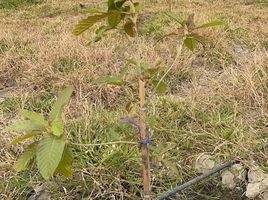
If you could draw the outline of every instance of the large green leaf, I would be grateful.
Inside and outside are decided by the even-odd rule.
[[[135,24],[131,21],[129,21],[125,23],[124,28],[125,32],[131,37],[135,37],[136,35],[136,29]]]
[[[195,29],[203,28],[207,28],[211,27],[224,25],[225,23],[221,21],[212,21],[210,22],[209,22],[200,26],[199,26]]]
[[[25,141],[26,139],[34,137],[41,134],[41,132],[32,132],[28,133],[15,139],[10,143],[13,145],[14,145],[21,142]]]
[[[52,121],[56,119],[58,116],[59,118],[62,111],[63,107],[69,100],[73,92],[74,88],[72,86],[68,86],[70,87],[65,88],[59,96],[57,100],[53,106],[50,114],[50,120]]]
[[[20,121],[16,122],[5,129],[5,131],[10,132],[28,132],[42,130],[44,129],[44,126],[36,123],[36,122],[29,120],[23,120],[25,121]]]
[[[63,152],[64,152],[65,142],[63,138],[59,138],[53,135],[49,134],[39,142],[37,149],[37,155],[36,153],[37,159],[37,166],[43,178],[47,180],[51,178],[55,172],[62,158]]]
[[[112,27],[114,28],[115,27],[119,24],[122,18],[121,19],[121,14],[120,12],[116,10],[111,10],[113,11],[109,11],[108,16],[108,24]]]
[[[74,36],[75,35],[79,35],[90,28],[91,27],[96,23],[107,17],[107,13],[103,13],[105,14],[97,15],[89,16],[85,19],[81,20],[75,27],[73,31]]]
[[[123,84],[123,80],[121,76],[112,76],[110,77],[101,77],[95,80],[94,83],[99,84],[104,84],[117,85],[121,85]]]
[[[37,123],[38,124],[40,124],[40,126],[47,126],[48,124],[48,123],[44,118],[43,116],[35,112],[34,112],[27,110],[23,109],[19,111],[19,114],[24,117],[28,119]]]
[[[39,143],[35,142],[31,144],[30,144],[16,162],[14,167],[17,172],[19,172],[26,169],[26,168],[35,155],[36,153],[36,148],[38,144]]]
[[[194,51],[195,48],[197,44],[197,41],[192,37],[187,37],[184,39],[184,43],[186,47],[192,51]]]
[[[59,118],[57,118],[53,121],[51,125],[52,127],[52,131],[53,135],[58,136],[58,137],[62,135],[64,131],[64,124],[61,118],[57,117]]]
[[[72,170],[73,156],[72,151],[70,147],[66,146],[61,160],[55,172],[55,173],[59,173],[68,178],[72,177]]]

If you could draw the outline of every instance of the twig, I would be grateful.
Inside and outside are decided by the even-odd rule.
[[[122,144],[131,144],[135,145],[139,144],[137,142],[123,141],[113,141],[115,142],[100,143],[92,144],[88,144],[72,143],[68,143],[75,146],[89,146],[87,147],[92,146],[103,146],[107,145]]]
[[[179,186],[178,186],[172,190],[158,197],[156,200],[163,200],[169,198],[171,196],[175,195],[175,194],[180,192],[185,189],[209,177],[210,176],[214,175],[214,174],[219,172],[224,169],[229,167],[239,162],[237,161],[229,161],[225,163],[217,167],[216,167],[209,172],[203,174]]]

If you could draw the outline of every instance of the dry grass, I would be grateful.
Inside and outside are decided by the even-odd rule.
[[[199,153],[208,152],[219,162],[229,159],[237,159],[250,166],[254,161],[267,170],[267,155],[260,151],[254,151],[255,148],[267,142],[268,122],[268,54],[263,45],[268,38],[267,22],[268,14],[267,3],[256,1],[185,1],[177,1],[152,0],[146,2],[144,8],[148,13],[142,16],[141,33],[143,61],[153,66],[160,62],[162,66],[169,67],[174,61],[175,38],[169,39],[154,46],[157,36],[169,30],[163,26],[171,24],[161,11],[169,10],[168,2],[171,2],[171,10],[176,13],[195,13],[197,21],[202,23],[212,19],[220,19],[227,22],[228,26],[202,32],[210,37],[212,42],[206,48],[192,54],[185,49],[166,80],[170,87],[167,95],[154,98],[148,109],[148,122],[154,133],[151,146],[153,195],[161,193],[194,176],[193,162]],[[76,143],[98,143],[119,140],[136,140],[134,133],[130,128],[119,124],[119,118],[125,113],[124,106],[128,100],[135,97],[130,90],[107,86],[96,86],[91,82],[99,76],[116,74],[124,67],[126,59],[133,58],[132,41],[121,34],[111,34],[100,42],[87,47],[84,45],[91,34],[87,34],[78,38],[71,34],[72,28],[82,16],[78,11],[80,1],[67,0],[47,1],[38,4],[26,5],[16,9],[0,9],[0,40],[0,131],[8,124],[17,118],[16,113],[21,107],[47,113],[55,95],[63,86],[71,84],[76,87],[76,94],[66,112],[66,122],[69,139]],[[141,172],[138,149],[134,146],[120,145],[118,146],[86,147],[75,147],[74,177],[72,181],[57,178],[50,186],[54,199],[139,199],[141,188]],[[16,175],[11,169],[18,154],[23,151],[23,147],[9,147],[9,141],[16,136],[1,132],[0,155],[0,199],[26,199],[30,194],[34,186],[43,181],[36,172],[31,170]],[[183,199],[223,199],[227,193],[222,190],[217,178],[199,185],[178,198]],[[83,2],[89,6],[98,6],[99,1]],[[135,116],[137,110],[135,104],[131,114]],[[229,198],[242,199],[234,196]],[[212,195],[211,188],[215,191]]]

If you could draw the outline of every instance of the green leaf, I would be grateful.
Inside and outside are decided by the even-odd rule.
[[[197,44],[197,42],[193,37],[189,37],[187,36],[184,41],[185,46],[192,51],[194,50]]]
[[[79,35],[90,28],[91,27],[96,23],[107,17],[107,13],[103,13],[105,14],[97,15],[89,16],[85,19],[81,20],[75,27],[73,31],[74,36],[75,35]]]
[[[204,45],[207,41],[207,39],[206,38],[195,33],[192,33],[187,36],[190,37],[191,37],[198,42]]]
[[[146,79],[150,79],[154,76],[161,72],[165,71],[165,68],[163,67],[157,67],[155,68],[149,68],[144,71],[144,78]]]
[[[108,25],[104,25],[95,30],[96,35],[93,39],[93,40],[88,43],[87,45],[90,45],[93,41],[94,43],[100,41],[105,34],[107,31],[108,33],[108,31],[113,29],[114,28]]]
[[[152,83],[154,85],[157,92],[157,93],[162,94],[164,94],[167,90],[168,86],[162,81],[159,82],[159,80],[153,80]]]
[[[66,146],[61,160],[55,172],[55,173],[59,173],[68,178],[72,177],[72,170],[73,156],[72,151],[70,147]]]
[[[136,2],[134,4],[135,10],[136,12],[140,12],[141,8],[140,3]]]
[[[15,139],[10,143],[13,145],[14,145],[21,142],[25,141],[26,139],[34,137],[41,134],[40,132],[32,132],[28,133]]]
[[[127,102],[127,104],[125,106],[126,111],[129,113],[131,112],[133,106],[131,101]]]
[[[127,66],[131,64],[135,66],[137,66],[137,61],[134,59],[129,59],[126,65]]]
[[[121,13],[117,11],[109,11],[108,16],[108,24],[112,27],[114,28],[115,27],[119,24],[122,18],[121,17]]]
[[[44,138],[40,141],[37,147],[37,155],[36,153],[37,159],[37,167],[41,174],[44,179],[48,180],[52,177],[60,162],[62,158],[63,152],[64,152],[65,142],[63,138],[59,138],[53,135],[49,134]]]
[[[107,4],[108,2],[108,8],[110,9],[114,4],[115,0],[108,0]]]
[[[121,76],[112,76],[108,77],[101,77],[95,80],[94,83],[99,84],[106,84],[115,85],[119,85],[119,86],[123,84],[123,80]]]
[[[62,91],[57,100],[53,106],[51,111],[50,116],[51,121],[54,121],[58,116],[59,118],[62,111],[63,107],[69,100],[74,90],[75,89],[71,86],[70,86],[66,88]]]
[[[106,12],[100,11],[96,9],[85,9],[81,11],[81,13],[86,14],[106,14]]]
[[[117,0],[115,3],[116,8],[118,9],[122,7],[127,0]]]
[[[207,28],[211,27],[224,25],[225,23],[221,21],[212,21],[210,22],[209,22],[200,26],[199,26],[195,29],[203,28]]]
[[[125,32],[131,37],[135,37],[136,35],[136,29],[135,24],[131,21],[129,21],[125,23],[124,28]]]
[[[95,34],[99,35],[102,34],[107,31],[113,29],[109,26],[104,25],[102,26],[97,29],[96,28]]]
[[[14,167],[17,172],[19,172],[25,170],[28,165],[35,155],[36,153],[36,148],[38,144],[39,143],[35,142],[31,144],[30,144],[16,162]]]
[[[5,129],[5,131],[10,132],[28,132],[42,130],[44,129],[44,126],[36,123],[36,122],[29,120],[23,120],[25,121],[20,121],[16,122]]]
[[[36,124],[40,124],[40,126],[47,126],[48,124],[48,123],[44,118],[42,115],[38,114],[38,113],[23,109],[24,110],[20,110],[19,113],[22,116],[32,121],[36,122]]]
[[[52,131],[53,135],[58,136],[58,137],[62,135],[64,131],[64,125],[63,121],[59,118],[55,118],[57,119],[53,120],[52,125],[51,123],[52,127]]]
[[[108,3],[108,10],[117,10],[115,9],[119,10],[127,0],[109,0]]]
[[[145,71],[149,69],[150,67],[148,64],[144,63],[140,63],[140,66],[143,71]]]

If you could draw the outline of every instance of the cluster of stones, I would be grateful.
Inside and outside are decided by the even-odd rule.
[[[247,185],[246,190],[246,195],[249,199],[253,199],[257,197],[263,200],[268,200],[268,174],[265,174],[263,170],[262,170],[257,166],[255,166],[248,170],[242,165],[240,164],[235,164],[227,170],[223,171],[221,175],[222,181],[222,183],[226,188],[231,189],[242,189],[238,187],[241,183],[245,183]],[[199,173],[205,173],[209,171],[215,167],[216,166],[215,162],[212,157],[212,156],[206,154],[202,154],[196,159],[195,168]]]

